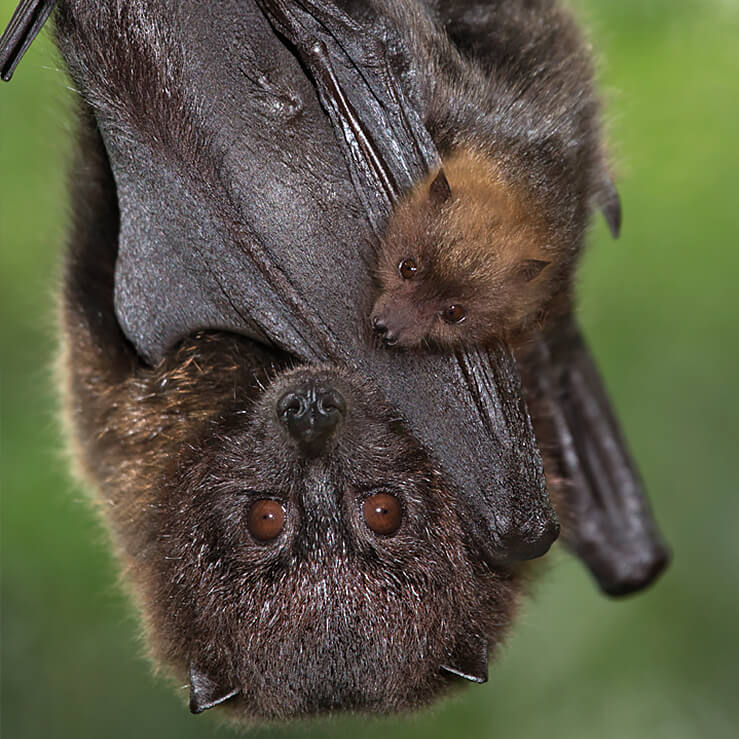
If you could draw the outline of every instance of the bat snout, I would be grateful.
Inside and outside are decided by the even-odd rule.
[[[381,298],[375,306],[370,317],[370,323],[373,333],[385,347],[403,347],[408,348],[418,345],[423,339],[428,328],[428,316],[406,301],[398,300],[390,300]]]
[[[312,381],[308,381],[286,391],[277,401],[276,410],[280,422],[305,456],[310,457],[317,457],[326,451],[328,445],[346,414],[347,405],[344,396],[334,387],[318,384]]]
[[[390,347],[394,346],[398,343],[399,335],[397,329],[389,325],[385,317],[381,315],[375,314],[371,317],[371,322],[373,330],[376,336],[383,342],[385,346]]]

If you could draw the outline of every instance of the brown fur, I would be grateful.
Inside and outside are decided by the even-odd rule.
[[[573,273],[584,243],[586,228],[594,207],[602,208],[615,236],[620,226],[620,205],[608,173],[600,119],[600,107],[593,81],[592,52],[571,13],[559,3],[548,0],[513,2],[506,0],[452,0],[436,1],[395,0],[388,4],[375,0],[401,27],[418,68],[417,94],[427,127],[439,151],[451,194],[447,203],[434,203],[428,189],[438,173],[432,171],[396,205],[379,246],[377,265],[378,294],[370,319],[379,334],[396,339],[397,346],[417,347],[427,343],[446,349],[466,344],[483,344],[498,338],[514,339],[540,320],[554,294],[572,290]],[[401,261],[409,256],[419,262],[419,272],[412,280],[403,280],[397,271]],[[457,324],[444,323],[442,312],[452,304],[465,308],[466,320]],[[528,260],[537,260],[542,271],[527,269]]]
[[[405,197],[394,211],[379,249],[377,275],[381,290],[372,312],[395,330],[401,346],[415,346],[426,340],[445,346],[486,343],[497,337],[519,332],[536,319],[561,276],[569,251],[566,237],[544,221],[531,195],[508,180],[497,163],[484,152],[464,149],[445,159],[442,168],[451,189],[451,197],[438,204],[430,194],[430,187],[438,173],[432,173]],[[450,325],[440,315],[450,305],[462,305],[468,314],[462,324]],[[406,258],[413,258],[419,271],[409,280],[402,278],[398,266]],[[529,280],[524,268],[531,259],[548,263],[540,274]]]
[[[236,335],[204,332],[182,343],[153,368],[143,364],[123,336],[114,316],[112,294],[118,217],[113,179],[91,116],[83,119],[83,157],[74,178],[77,211],[66,265],[62,306],[63,380],[68,423],[77,462],[113,535],[126,579],[139,605],[154,660],[182,682],[192,666],[225,691],[240,691],[222,708],[238,719],[280,719],[343,710],[387,713],[424,705],[453,686],[455,679],[439,670],[442,664],[455,666],[472,649],[494,650],[511,622],[523,583],[519,575],[491,569],[470,545],[454,510],[452,495],[431,458],[374,390],[352,372],[332,366],[291,368],[291,359]],[[274,406],[281,393],[310,377],[338,388],[349,407],[334,446],[316,459],[304,459],[278,422]],[[395,493],[403,508],[403,524],[393,537],[375,537],[360,518],[362,500],[377,489]],[[284,533],[270,544],[257,543],[247,532],[246,517],[251,501],[266,496],[280,500],[288,513]]]

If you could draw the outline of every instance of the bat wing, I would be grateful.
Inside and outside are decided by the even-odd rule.
[[[669,554],[656,526],[639,473],[629,452],[608,398],[600,375],[583,336],[572,315],[568,314],[535,340],[524,360],[526,383],[532,396],[531,407],[536,408],[534,421],[537,432],[552,458],[557,474],[564,479],[560,513],[563,523],[563,539],[588,567],[602,589],[610,595],[624,595],[647,587],[668,564]]]
[[[439,462],[440,470],[458,494],[459,508],[473,544],[492,561],[509,561],[543,554],[558,534],[558,523],[546,493],[542,467],[512,354],[505,345],[453,357],[394,353],[375,349],[365,334],[371,305],[375,231],[392,191],[417,177],[435,151],[421,147],[400,148],[414,122],[400,116],[398,94],[379,55],[368,60],[345,26],[348,18],[332,3],[282,3],[281,36],[253,2],[225,2],[217,7],[198,2],[124,3],[112,10],[107,3],[72,0],[61,5],[57,14],[58,43],[86,100],[93,105],[115,178],[121,217],[115,291],[116,312],[122,328],[141,356],[153,363],[181,338],[203,327],[240,332],[285,349],[301,361],[329,360],[353,365],[379,386]],[[321,104],[340,104],[327,79],[309,78],[301,54],[314,48],[330,60],[330,71],[351,97],[348,102],[380,151],[391,179],[383,186],[364,153],[346,161],[345,148],[356,145],[344,129],[338,132]],[[284,37],[294,19],[313,23],[302,36]],[[391,48],[397,64],[404,48]]]
[[[10,80],[17,65],[41,29],[56,4],[56,0],[22,0],[16,8],[0,40],[0,78],[5,81]]]

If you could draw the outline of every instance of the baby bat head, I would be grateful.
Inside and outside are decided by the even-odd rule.
[[[379,248],[377,270],[379,293],[370,317],[372,327],[386,345],[412,347],[426,342],[443,347],[482,343],[518,331],[537,316],[563,266],[564,256],[553,231],[545,226],[531,198],[510,184],[492,161],[478,154],[464,151],[445,160],[443,169],[427,178],[396,207]]]
[[[330,367],[296,369],[279,375],[245,407],[236,407],[215,420],[175,463],[155,512],[157,537],[152,557],[158,562],[149,586],[155,610],[155,640],[161,659],[189,676],[193,713],[224,702],[238,718],[281,719],[348,709],[383,713],[407,709],[428,702],[453,683],[455,674],[477,681],[486,679],[488,654],[510,621],[517,587],[509,575],[492,571],[469,551],[449,495],[431,459],[379,397],[353,374]]]

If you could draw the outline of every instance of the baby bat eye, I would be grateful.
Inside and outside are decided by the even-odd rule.
[[[406,280],[412,279],[416,273],[418,269],[416,262],[412,258],[408,258],[401,261],[398,267],[399,272],[402,278]]]
[[[401,505],[398,499],[393,495],[382,493],[378,493],[370,496],[365,500],[362,506],[362,511],[365,522],[370,529],[377,534],[388,535],[395,533],[401,525],[402,517]]]
[[[466,317],[466,311],[462,306],[454,304],[449,306],[444,310],[442,311],[441,315],[444,321],[451,324],[458,324],[464,321]]]
[[[262,499],[253,503],[249,510],[247,520],[247,527],[252,536],[259,541],[264,542],[274,539],[281,533],[285,522],[285,511],[280,503],[271,499]]]

